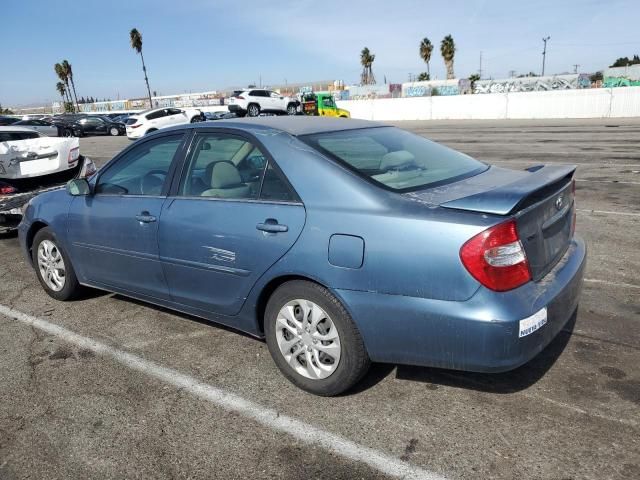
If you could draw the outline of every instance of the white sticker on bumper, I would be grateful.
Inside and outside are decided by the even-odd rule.
[[[519,338],[526,336],[534,332],[539,329],[547,323],[547,308],[545,307],[540,310],[531,316],[526,318],[519,321]]]

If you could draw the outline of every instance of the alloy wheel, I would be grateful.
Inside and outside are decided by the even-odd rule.
[[[50,240],[44,240],[38,245],[37,259],[39,272],[46,285],[52,290],[58,292],[64,288],[66,279],[66,271],[64,261],[61,253],[56,244]]]
[[[324,379],[334,373],[338,366],[341,354],[341,347],[339,334],[335,325],[329,316],[320,306],[313,302],[305,299],[297,299],[289,302],[282,307],[277,316],[276,323],[276,339],[280,352],[291,367],[299,374],[310,379]]]

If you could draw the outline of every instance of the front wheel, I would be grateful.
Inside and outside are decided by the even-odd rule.
[[[324,287],[308,281],[292,281],[284,284],[275,291],[269,300],[265,313],[265,331],[268,348],[277,366],[286,377],[297,386],[311,393],[322,396],[334,396],[346,391],[358,382],[368,370],[370,363],[363,341],[357,328],[350,316],[339,300]]]
[[[190,123],[197,123],[202,121],[202,117],[198,116],[193,116],[195,117],[191,118]]]
[[[114,127],[113,127],[111,128],[110,128],[109,132],[111,136],[117,136],[119,135],[119,131],[118,128]]]
[[[80,292],[81,288],[76,276],[70,260],[66,253],[60,247],[58,241],[50,229],[45,227],[37,232],[34,239],[32,247],[32,258],[38,279],[46,293],[54,299],[64,301],[72,299]]]
[[[291,116],[298,114],[297,113],[297,106],[293,103],[292,103],[287,106],[287,114]]]

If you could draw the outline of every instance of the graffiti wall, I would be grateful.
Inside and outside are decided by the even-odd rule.
[[[472,92],[477,94],[482,93],[530,92],[535,91],[549,91],[588,88],[591,86],[590,77],[588,74],[571,74],[567,75],[559,75],[540,77],[531,77],[484,80],[476,81]]]
[[[460,84],[463,80],[439,80],[403,83],[402,86],[402,97],[419,97],[441,95],[445,96],[452,95],[457,95],[461,93],[461,88]]]
[[[640,86],[640,65],[630,65],[632,66],[609,68],[605,70],[603,76],[604,77],[602,86],[606,88],[636,86]]]
[[[178,108],[189,107],[200,107],[224,105],[224,99],[220,94],[215,91],[185,94],[168,96],[162,96],[152,97],[153,104],[153,108],[162,107],[174,107]],[[99,102],[80,104],[80,111],[84,113],[116,112],[134,110],[141,110],[150,108],[148,97],[133,99]],[[52,110],[57,113],[61,113],[63,108],[61,102],[52,102]]]

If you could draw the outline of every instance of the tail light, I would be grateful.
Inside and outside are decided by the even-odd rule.
[[[488,229],[474,236],[463,245],[460,251],[460,257],[463,264],[470,274],[484,286],[495,291],[506,291],[519,287],[532,279],[526,254],[518,235],[515,220],[510,220]]]
[[[76,163],[79,157],[79,147],[74,147],[76,148],[73,148],[69,151],[68,162],[69,165]]]
[[[17,189],[10,185],[0,185],[0,195],[6,195],[11,194],[17,192]]]
[[[241,100],[244,100],[244,97],[242,96],[238,96],[234,98]]]
[[[133,124],[135,125],[131,125],[130,128],[134,129],[139,127],[143,125],[141,124]]]

